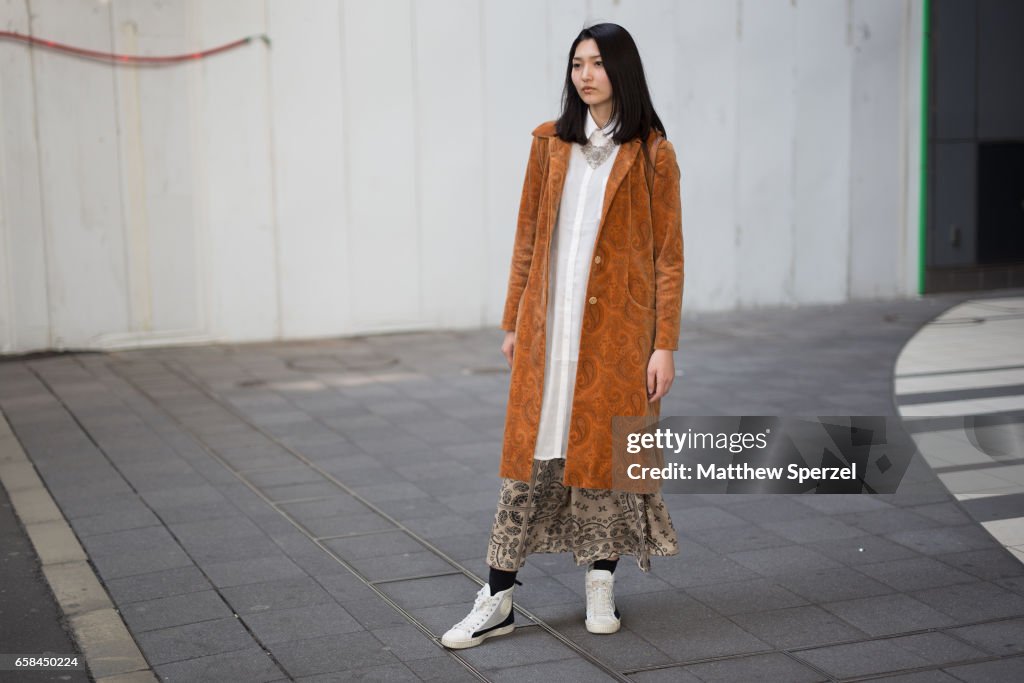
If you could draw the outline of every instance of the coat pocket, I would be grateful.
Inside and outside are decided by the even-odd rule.
[[[640,295],[641,287],[634,277],[629,277],[627,281],[626,294],[628,301],[633,305],[648,312],[655,312],[656,309],[652,306],[646,305],[640,302],[650,299],[654,299],[652,295],[648,296]]]

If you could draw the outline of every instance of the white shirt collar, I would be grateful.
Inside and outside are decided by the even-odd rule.
[[[589,139],[595,130],[598,130],[598,126],[591,113],[588,106],[585,124],[585,136]],[[610,119],[606,125],[601,130],[602,133],[610,142],[612,137],[612,132],[615,126],[615,122],[614,119]]]

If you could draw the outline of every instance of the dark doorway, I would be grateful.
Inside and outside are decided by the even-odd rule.
[[[1019,87],[1024,67],[1024,3],[1017,0],[933,0],[929,19],[928,160],[924,291],[933,292],[1024,286],[1024,88]]]

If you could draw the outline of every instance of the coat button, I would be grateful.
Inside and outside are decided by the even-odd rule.
[[[594,261],[596,263],[600,263],[601,261],[601,257],[602,256],[599,255],[595,256]]]
[[[590,297],[589,299],[589,303],[592,304],[596,304],[597,302],[597,298],[595,297]]]

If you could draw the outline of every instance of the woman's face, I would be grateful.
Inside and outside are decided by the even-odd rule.
[[[572,81],[581,99],[590,107],[598,107],[611,103],[612,93],[612,88],[606,72],[595,39],[585,39],[578,44],[572,60]]]

